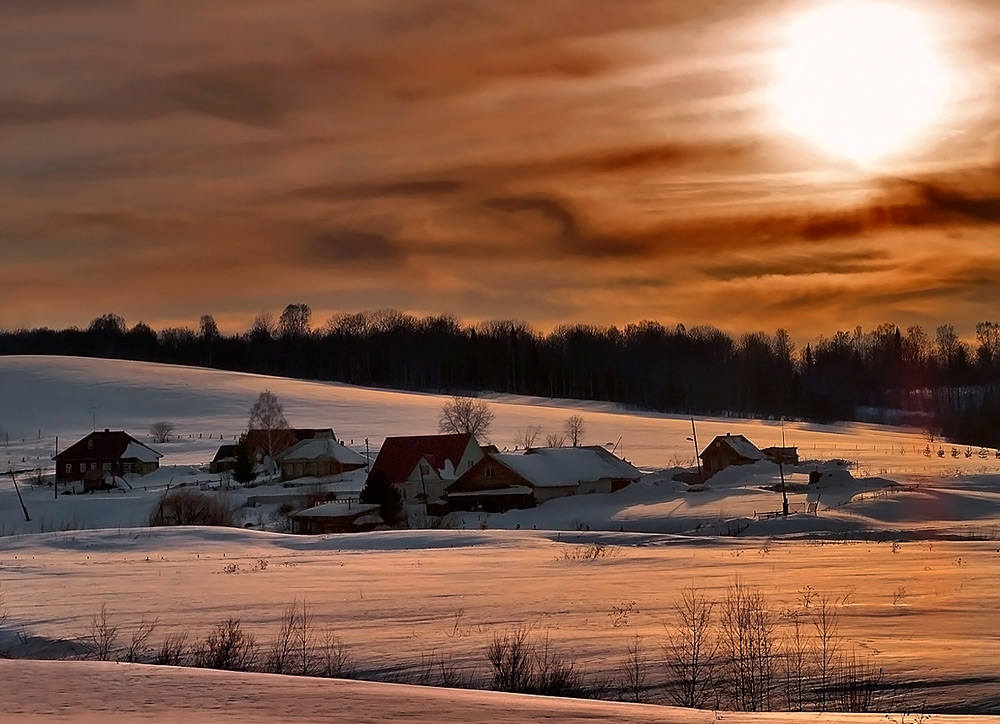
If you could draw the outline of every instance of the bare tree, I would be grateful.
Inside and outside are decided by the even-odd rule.
[[[302,303],[288,304],[280,316],[278,323],[278,331],[281,337],[304,337],[310,335],[312,312],[309,305]]]
[[[566,439],[564,435],[557,433],[551,433],[546,436],[546,447],[564,447],[566,443]]]
[[[515,439],[515,445],[526,449],[534,447],[537,440],[541,433],[541,427],[537,425],[530,425],[523,430],[519,428]]]
[[[144,616],[132,633],[130,642],[127,647],[124,656],[124,662],[134,663],[139,661],[143,654],[148,652],[147,642],[150,637],[157,627],[158,621],[158,617],[148,621]]]
[[[276,395],[269,390],[265,390],[259,394],[258,399],[251,408],[249,416],[248,429],[258,431],[253,441],[261,453],[271,459],[273,464],[274,457],[282,448],[282,443],[286,440],[290,426],[283,412],[283,408]]]
[[[578,447],[582,441],[585,430],[584,418],[577,414],[568,417],[564,424],[564,431],[568,440],[572,447]]]
[[[680,597],[673,602],[673,621],[665,626],[668,636],[668,642],[665,648],[665,666],[676,684],[668,692],[674,704],[691,708],[705,708],[716,705],[715,680],[719,642],[712,629],[715,601],[708,598],[703,590],[690,587],[682,590]]]
[[[439,432],[444,433],[467,433],[479,437],[486,437],[495,416],[488,402],[484,400],[458,396],[454,397],[442,406],[439,422]]]
[[[628,645],[626,656],[622,659],[619,666],[621,691],[623,700],[641,703],[646,702],[646,682],[648,675],[649,664],[644,650],[642,637],[637,633]]]
[[[732,708],[743,711],[770,711],[774,685],[775,627],[764,596],[759,590],[749,588],[738,577],[731,586],[723,603],[720,619],[721,640],[719,646],[727,668],[726,681]]]
[[[167,421],[157,421],[152,424],[149,429],[149,433],[152,437],[154,443],[166,443],[175,429],[175,425]]]
[[[817,700],[821,711],[826,711],[828,706],[831,693],[830,689],[834,677],[840,644],[838,633],[839,625],[839,612],[836,606],[836,601],[826,594],[819,599],[819,604],[815,609],[815,618],[813,622],[816,634],[816,659],[818,682]]]
[[[100,613],[93,616],[89,627],[83,638],[84,643],[91,654],[99,661],[109,661],[112,653],[116,650],[119,634],[119,625],[111,622],[105,603],[101,605]]]

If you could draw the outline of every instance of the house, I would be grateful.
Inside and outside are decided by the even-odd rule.
[[[318,437],[313,439],[304,439],[277,455],[277,461],[280,467],[282,480],[289,480],[308,476],[313,477],[321,477],[335,475],[365,467],[367,462],[364,457],[331,437]]]
[[[88,470],[101,470],[119,476],[134,473],[145,475],[158,469],[161,454],[140,442],[124,431],[105,430],[93,432],[53,457],[56,465],[56,480],[60,482],[81,480]]]
[[[370,531],[385,524],[379,513],[380,506],[376,504],[367,504],[344,502],[330,502],[289,515],[293,533],[310,535]]]
[[[400,491],[406,506],[416,502],[424,504],[442,499],[446,484],[457,479],[483,458],[483,451],[475,437],[467,433],[433,435],[390,437],[386,438],[368,475],[384,474]]]
[[[776,464],[789,465],[797,465],[799,462],[799,457],[797,451],[797,447],[787,447],[773,446],[765,448],[761,451],[765,457]]]
[[[487,512],[498,512],[515,508],[528,508],[556,498],[574,495],[613,492],[641,479],[641,472],[629,463],[613,455],[600,445],[563,448],[531,448],[522,453],[490,453],[448,487],[446,498],[452,510],[483,510]]]
[[[723,436],[717,436],[705,449],[699,456],[703,462],[705,478],[709,477],[729,466],[736,465],[752,464],[766,458],[763,452],[759,449],[743,435],[733,435],[728,433]]]
[[[337,440],[332,428],[286,428],[273,430],[257,429],[249,429],[246,434],[246,440],[249,446],[259,455],[268,450],[275,456],[301,441],[321,438]]]
[[[218,449],[215,456],[208,466],[211,473],[220,473],[233,470],[236,465],[238,444],[223,444]]]

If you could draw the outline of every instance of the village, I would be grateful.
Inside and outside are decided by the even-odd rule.
[[[198,469],[205,475],[197,476],[199,490],[268,487],[278,484],[288,493],[250,496],[249,504],[278,503],[288,523],[282,530],[299,534],[324,534],[368,531],[388,527],[425,527],[453,513],[470,512],[495,513],[527,509],[570,496],[612,494],[640,481],[645,473],[603,445],[538,446],[508,451],[481,442],[470,432],[386,437],[372,458],[337,438],[333,428],[285,428],[248,430],[237,443],[221,443],[213,459]],[[119,492],[143,486],[144,479],[159,471],[163,454],[127,431],[106,429],[89,433],[53,457],[55,495]],[[794,466],[799,462],[796,447],[759,449],[743,435],[726,434],[711,441],[699,456],[697,468],[674,470],[673,477],[695,489],[729,466],[766,462]],[[384,489],[388,486],[399,503],[388,511],[384,502],[363,502],[365,487]],[[252,462],[252,476],[237,480],[242,446]],[[161,524],[167,524],[161,502],[158,508]],[[168,521],[194,523],[198,520]]]

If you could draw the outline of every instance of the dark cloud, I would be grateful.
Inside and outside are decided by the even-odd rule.
[[[325,264],[336,263],[343,263],[356,265],[366,263],[391,265],[402,261],[406,255],[404,250],[398,242],[379,234],[343,228],[335,228],[318,233],[308,241],[298,259],[292,260],[297,264],[307,263],[311,261]]]
[[[877,272],[892,269],[895,263],[891,255],[885,250],[850,251],[842,252],[834,251],[821,255],[800,250],[770,255],[763,251],[757,258],[736,254],[724,263],[709,263],[704,272],[708,277],[724,281],[752,278],[775,277],[796,277],[820,274],[833,275],[851,275]]]

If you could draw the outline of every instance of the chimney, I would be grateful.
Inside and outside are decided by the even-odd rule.
[[[109,428],[105,428],[104,431],[105,433],[109,433],[110,432]]]

